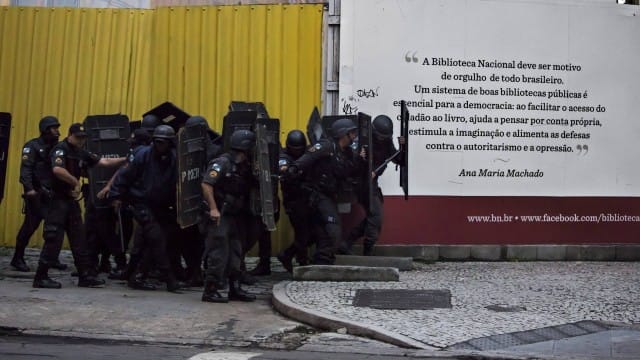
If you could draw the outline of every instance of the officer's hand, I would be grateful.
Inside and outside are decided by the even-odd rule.
[[[210,209],[209,214],[211,220],[217,225],[219,224],[221,214],[220,213],[218,209],[217,208],[215,209]]]
[[[34,189],[30,190],[24,194],[27,197],[34,197],[38,194],[37,193]]]
[[[81,190],[82,184],[80,183],[78,183],[71,192],[71,196],[72,196],[74,200],[78,201],[80,200],[82,196],[82,192]]]
[[[114,210],[119,211],[122,205],[122,204],[121,200],[114,200],[111,204],[114,209]]]
[[[360,152],[359,156],[363,159],[366,159],[367,157],[367,152],[365,148],[363,147]]]
[[[109,186],[105,186],[103,189],[98,192],[97,197],[98,199],[102,199],[106,198],[110,189],[110,187]]]
[[[399,144],[401,145],[405,145],[406,143],[405,137],[403,136],[399,136],[398,139]]]

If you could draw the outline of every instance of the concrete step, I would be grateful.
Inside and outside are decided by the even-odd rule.
[[[409,271],[413,270],[413,259],[409,257],[375,256],[340,255],[336,255],[335,265],[356,266],[379,267],[389,267],[396,268],[400,271]]]
[[[297,281],[333,281],[342,282],[365,281],[399,281],[399,272],[398,268],[388,267],[346,266],[338,265],[311,265],[307,266],[301,266],[293,268],[293,279]]]

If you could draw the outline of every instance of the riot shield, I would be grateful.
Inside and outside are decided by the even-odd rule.
[[[140,128],[141,128],[141,120],[135,120],[137,121],[132,121],[129,123],[130,127],[130,129],[131,133],[136,132],[134,131]]]
[[[249,130],[253,131],[257,116],[257,113],[254,111],[234,111],[227,113],[223,119],[223,130],[222,135],[224,146],[224,151],[227,152],[230,150],[230,142],[231,136],[235,130]]]
[[[400,168],[400,186],[402,187],[404,194],[404,199],[408,201],[409,182],[408,184],[409,175],[408,171],[409,159],[409,114],[407,106],[406,101],[402,100],[401,103],[401,136],[403,136],[405,140],[405,145],[401,147],[403,151],[404,159],[404,164]]]
[[[263,103],[259,102],[246,102],[232,101],[229,106],[229,112],[253,111],[257,113],[257,118],[263,118],[268,119],[269,115]]]
[[[129,118],[125,115],[117,114],[112,115],[96,115],[88,116],[84,121],[84,126],[88,135],[87,144],[87,150],[104,158],[116,158],[128,156],[129,148],[129,144],[127,140],[130,138]],[[118,168],[94,167],[89,169],[89,189],[90,199],[98,208],[104,208],[110,205],[106,202],[98,199],[97,195],[109,181]]]
[[[0,112],[0,204],[4,196],[6,176],[7,165],[8,161],[8,154],[9,144],[11,125],[11,114],[9,113]]]
[[[327,133],[324,130],[322,126],[322,120],[318,108],[314,107],[307,124],[307,136],[311,144],[315,144],[321,139],[329,137]]]
[[[143,114],[143,118],[146,115],[151,114],[156,116],[165,124],[172,126],[177,133],[180,128],[183,127],[190,115],[185,112],[170,102],[165,102]]]
[[[369,211],[373,195],[373,190],[371,174],[373,170],[372,153],[373,149],[372,142],[372,129],[371,116],[363,113],[358,113],[357,119],[358,131],[358,141],[356,149],[358,156],[362,149],[364,149],[367,155],[365,168],[361,173],[358,186],[359,198],[363,207],[368,211]]]
[[[272,164],[270,153],[269,138],[272,136],[263,120],[256,123],[254,130],[256,135],[256,143],[254,164],[258,175],[260,194],[260,213],[262,220],[268,231],[276,231],[275,219],[274,188],[275,190],[272,175]],[[277,159],[276,164],[277,167]]]
[[[206,165],[206,143],[207,131],[204,125],[199,124],[197,125],[182,127],[178,132],[177,139],[177,162],[179,177],[177,187],[177,221],[181,228],[185,228],[197,224],[200,220],[202,197],[201,183],[202,179],[202,173]]]

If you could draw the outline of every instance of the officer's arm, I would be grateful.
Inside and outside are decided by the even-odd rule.
[[[203,196],[208,205],[210,210],[214,210],[218,211],[216,202],[215,201],[214,191],[215,191],[213,186],[205,182],[202,182],[201,185]]]
[[[219,224],[221,214],[217,206],[215,199],[215,193],[214,186],[218,181],[227,171],[227,162],[223,160],[219,160],[215,159],[207,167],[207,171],[203,176],[201,186],[204,198],[209,208],[209,217],[216,225]]]
[[[74,188],[79,186],[80,184],[79,180],[69,173],[67,169],[61,166],[54,166],[53,168],[53,172],[54,176],[60,180],[65,182],[74,187]]]
[[[311,168],[316,161],[322,158],[326,157],[331,156],[332,151],[330,143],[324,142],[320,142],[310,146],[303,155],[290,165],[289,170],[291,172],[304,172]]]
[[[125,157],[120,157],[118,158],[100,158],[100,159],[96,165],[96,166],[105,167],[113,167],[120,166],[126,162],[127,158]]]
[[[119,199],[129,192],[130,187],[138,176],[139,169],[143,168],[142,159],[134,157],[127,165],[120,168],[114,175],[113,181],[110,187],[108,195],[109,198]]]
[[[34,175],[35,163],[36,149],[27,144],[23,149],[22,155],[22,159],[20,169],[20,173],[19,182],[23,185],[24,189],[24,193],[30,195],[35,195],[35,189],[33,185],[33,179]]]

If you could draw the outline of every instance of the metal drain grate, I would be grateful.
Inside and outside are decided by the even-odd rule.
[[[449,290],[417,290],[395,289],[358,289],[352,304],[357,307],[368,307],[377,309],[400,310],[428,310],[436,308],[451,308],[451,294]]]
[[[482,351],[491,350],[495,350],[515,346],[531,344],[551,340],[556,340],[578,336],[590,334],[613,329],[616,326],[607,324],[597,321],[592,321],[588,320],[579,322],[550,327],[542,328],[526,331],[495,335],[486,337],[473,339],[446,347],[449,350],[478,350]]]

